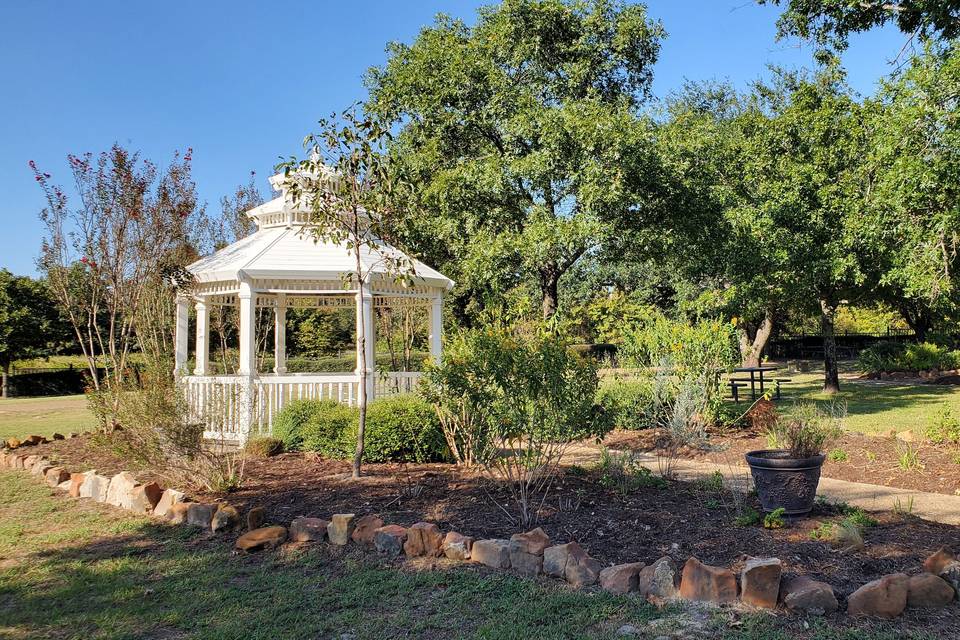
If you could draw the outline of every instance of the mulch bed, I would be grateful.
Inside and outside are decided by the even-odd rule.
[[[822,470],[822,476],[843,480],[935,493],[955,495],[960,491],[960,464],[956,461],[960,448],[949,445],[934,445],[924,442],[904,442],[893,436],[871,436],[849,432],[831,446],[831,450],[839,449],[847,454],[847,461],[837,462],[827,459]],[[704,449],[687,448],[680,453],[685,458],[703,460],[721,464],[745,465],[744,454],[750,451],[768,448],[766,438],[746,429],[741,432],[711,434],[708,447]],[[605,445],[612,448],[657,453],[657,434],[655,430],[614,432],[606,437]],[[907,469],[901,468],[899,462],[901,455],[908,447],[916,450],[921,466]]]
[[[744,555],[781,558],[789,573],[804,574],[829,583],[844,597],[867,582],[892,572],[917,573],[923,560],[942,545],[960,551],[960,528],[890,513],[872,514],[880,523],[866,531],[864,550],[840,552],[808,535],[820,522],[841,517],[834,507],[819,505],[809,518],[798,520],[779,530],[734,526],[731,495],[686,482],[669,482],[665,488],[642,488],[623,497],[600,484],[594,473],[572,468],[565,473],[542,508],[539,524],[555,542],[577,541],[604,564],[639,561],[649,563],[667,554],[681,562],[691,555],[713,565],[736,566]],[[436,522],[444,531],[454,530],[478,538],[506,538],[522,529],[508,514],[517,512],[505,488],[451,465],[366,464],[365,477],[358,481],[349,478],[349,463],[300,454],[284,454],[271,458],[246,461],[243,488],[227,495],[194,493],[195,500],[226,500],[243,511],[257,505],[265,507],[268,522],[286,524],[298,516],[327,517],[333,513],[379,514],[385,521],[408,526],[421,520]],[[117,460],[85,437],[36,447],[36,451],[78,469],[96,468],[104,473],[121,470]],[[909,611],[892,624],[896,628],[960,634],[960,606],[932,612]],[[624,444],[621,440],[638,433],[612,435],[610,444]],[[866,624],[837,616],[837,624]]]

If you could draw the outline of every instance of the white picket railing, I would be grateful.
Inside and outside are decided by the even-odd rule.
[[[253,379],[249,407],[251,417],[249,434],[244,432],[243,413],[248,403],[245,397],[246,378],[242,376],[184,376],[182,380],[191,417],[205,425],[204,438],[240,442],[253,435],[270,435],[274,417],[289,402],[302,399],[330,399],[352,406],[356,405],[358,397],[358,377],[354,374],[289,374],[279,375],[267,374]],[[415,392],[421,372],[386,372],[377,374],[374,385],[374,397]]]

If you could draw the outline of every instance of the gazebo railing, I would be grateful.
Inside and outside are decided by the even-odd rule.
[[[246,407],[245,394],[246,377],[234,375],[202,376],[185,376],[181,378],[191,418],[205,424],[204,438],[242,442],[252,435],[270,435],[276,414],[287,404],[300,399],[328,399],[352,406],[358,403],[358,380],[355,374],[344,374],[264,374],[253,379],[250,402],[250,424],[247,432],[243,414]],[[415,392],[421,372],[385,372],[376,375],[374,397],[383,397],[396,394]]]

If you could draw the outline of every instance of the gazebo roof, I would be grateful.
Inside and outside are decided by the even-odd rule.
[[[189,265],[188,269],[200,283],[239,281],[242,277],[257,280],[288,280],[330,282],[340,282],[354,270],[354,259],[350,250],[343,244],[317,240],[311,230],[308,212],[291,204],[283,195],[248,211],[246,215],[255,220],[258,226],[257,232]],[[362,247],[361,259],[364,268],[372,274],[372,280],[393,280],[395,274],[391,273],[388,265],[400,258],[413,265],[413,283],[448,290],[454,285],[453,281],[420,261],[410,258],[398,249],[379,241],[375,247]]]

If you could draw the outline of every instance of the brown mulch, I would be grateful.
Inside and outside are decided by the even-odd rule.
[[[835,479],[935,493],[954,495],[960,490],[960,464],[956,461],[960,448],[948,445],[935,445],[925,442],[903,442],[892,436],[871,436],[849,432],[831,446],[830,450],[840,449],[847,454],[847,461],[837,462],[826,459],[821,475]],[[744,454],[753,450],[768,448],[766,438],[749,431],[711,434],[708,449],[687,449],[682,452],[683,457],[723,464],[744,464]],[[607,447],[655,453],[657,434],[654,430],[613,432],[603,441]],[[900,454],[909,446],[917,451],[921,466],[905,469],[899,466]]]
[[[47,458],[54,464],[64,466],[69,472],[83,472],[95,469],[100,475],[111,476],[122,471],[128,471],[134,473],[140,482],[161,481],[161,476],[152,470],[133,463],[124,457],[121,452],[113,448],[108,438],[102,435],[87,433],[75,438],[56,440],[31,447],[24,447],[17,450],[30,455],[37,454]]]
[[[880,523],[865,532],[866,547],[860,551],[842,552],[810,538],[810,531],[823,521],[841,518],[835,506],[818,505],[810,516],[777,530],[735,526],[732,495],[689,483],[669,482],[664,488],[647,487],[622,496],[600,484],[595,471],[567,470],[540,510],[539,524],[555,542],[577,541],[604,564],[639,561],[649,563],[666,554],[681,562],[692,555],[709,564],[735,567],[745,555],[781,558],[790,574],[804,574],[830,583],[843,598],[865,583],[891,572],[918,573],[923,559],[943,545],[960,551],[960,528],[889,513],[872,514]],[[226,500],[243,511],[257,505],[265,507],[269,523],[287,524],[297,516],[327,517],[333,513],[379,514],[386,522],[407,525],[424,520],[437,523],[444,531],[454,530],[478,538],[506,538],[522,529],[510,515],[517,512],[506,488],[450,465],[366,464],[365,477],[358,481],[349,478],[349,464],[301,454],[284,454],[271,458],[246,461],[243,489],[226,495],[193,493],[196,500]],[[120,470],[117,459],[86,437],[37,447],[37,452],[52,457],[55,452],[70,469],[96,468],[104,473]],[[960,634],[960,608],[952,607],[931,613],[910,611],[893,623],[897,627]],[[633,433],[612,435],[609,444],[621,446]],[[754,508],[760,508],[753,498],[747,498]]]

